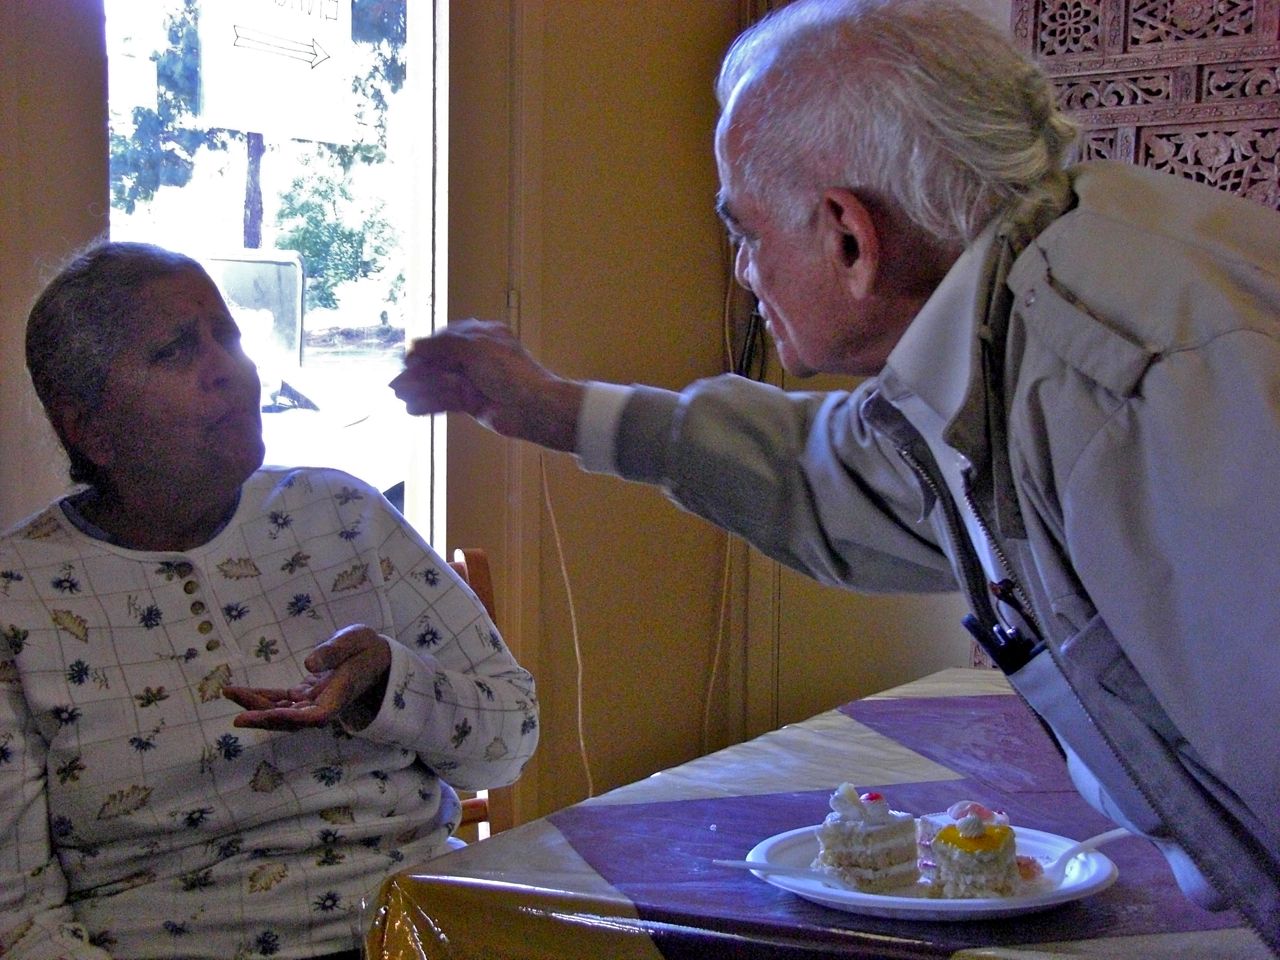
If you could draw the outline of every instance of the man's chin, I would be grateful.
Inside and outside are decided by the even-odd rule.
[[[766,329],[771,336],[777,357],[781,366],[788,376],[800,379],[806,379],[816,375],[818,371],[802,361],[791,346],[790,341],[779,335],[778,330],[770,319],[766,324]]]
[[[779,363],[788,376],[798,379],[807,379],[817,375],[819,371],[802,362],[788,351],[779,350]]]

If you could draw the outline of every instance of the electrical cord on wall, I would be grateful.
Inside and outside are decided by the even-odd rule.
[[[539,453],[539,462],[544,500],[550,523],[566,595],[576,667],[576,720],[580,755],[587,782],[587,798],[596,795],[587,751],[584,728],[584,669],[575,607],[562,543],[551,498],[546,468],[545,453]]]
[[[766,372],[765,360],[767,356],[764,325],[757,301],[752,297],[750,310],[743,333],[741,348],[734,349],[735,305],[739,300],[741,291],[737,286],[734,268],[735,249],[726,239],[726,279],[722,310],[723,361],[727,372],[762,381]],[[711,664],[704,695],[702,739],[702,753],[709,753],[712,748],[711,718],[716,686],[724,653],[732,567],[733,534],[725,532],[721,595],[717,616],[716,632]]]
[[[539,453],[539,466],[544,502],[551,528],[567,602],[575,661],[576,724],[580,757],[587,783],[587,797],[596,795],[586,742],[584,698],[585,674],[576,612],[563,545],[550,492],[545,453]],[[733,341],[734,301],[735,291],[731,260],[722,313],[722,328],[725,364],[732,373],[763,380],[765,351],[763,340],[764,332],[758,308],[754,303],[747,324],[741,349],[736,356]],[[710,753],[712,737],[711,724],[712,710],[724,649],[732,563],[732,534],[726,533],[720,598],[711,664],[704,693],[701,740],[702,753]]]
[[[702,754],[711,753],[711,724],[712,706],[725,640],[725,623],[728,604],[731,563],[732,535],[726,533],[721,595],[717,619],[716,636],[710,670],[705,691],[704,702],[702,740]]]

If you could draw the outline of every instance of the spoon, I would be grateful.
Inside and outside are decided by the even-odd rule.
[[[1119,827],[1075,843],[1063,850],[1056,859],[1044,866],[1044,876],[1055,888],[1062,883],[1067,867],[1071,860],[1083,853],[1091,851],[1104,844],[1128,836],[1137,836],[1125,828]]]
[[[758,861],[715,859],[711,862],[717,866],[737,868],[780,875],[820,880],[826,882],[840,882],[829,875],[807,867],[777,865]]]

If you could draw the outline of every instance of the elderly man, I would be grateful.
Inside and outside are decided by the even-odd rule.
[[[1124,164],[1062,165],[1074,131],[1055,109],[1048,83],[993,27],[947,0],[798,0],[739,37],[721,68],[716,153],[722,185],[718,207],[738,247],[736,276],[756,297],[788,371],[873,375],[852,393],[793,394],[729,375],[697,383],[682,392],[566,381],[535,363],[501,325],[468,320],[414,345],[395,387],[411,412],[467,411],[503,434],[577,453],[585,467],[664,486],[674,499],[814,578],[855,589],[964,590],[972,607],[969,628],[1056,733],[1081,792],[1101,811],[1160,845],[1186,894],[1205,905],[1238,907],[1273,949],[1280,950],[1280,752],[1270,743],[1280,715],[1280,417],[1280,217],[1260,205]]]

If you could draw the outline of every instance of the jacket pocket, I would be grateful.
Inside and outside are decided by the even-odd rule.
[[[1100,813],[1138,833],[1153,837],[1164,835],[1164,828],[1159,817],[1140,793],[1134,781],[1100,733],[1049,652],[1043,650],[1022,668],[1008,677],[1011,683],[1053,730],[1066,755],[1069,773],[1078,791]],[[1110,633],[1096,616],[1076,638],[1098,631]]]
[[[1184,894],[1206,909],[1221,909],[1236,897],[1224,897],[1207,876],[1222,880],[1243,858],[1260,866],[1256,817],[1247,820],[1255,829],[1240,831],[1234,818],[1222,815],[1233,806],[1224,802],[1223,785],[1207,782],[1199,763],[1189,763],[1190,750],[1119,645],[1102,617],[1094,616],[1081,631],[1063,641],[1056,664],[1047,652],[1037,658],[1036,671],[1028,677],[1029,701],[1039,710],[1033,695],[1051,712],[1045,719],[1055,728],[1062,722],[1061,737],[1076,755],[1073,781],[1094,807],[1119,823],[1151,839],[1161,851]],[[1247,886],[1257,886],[1268,870],[1263,867]]]

